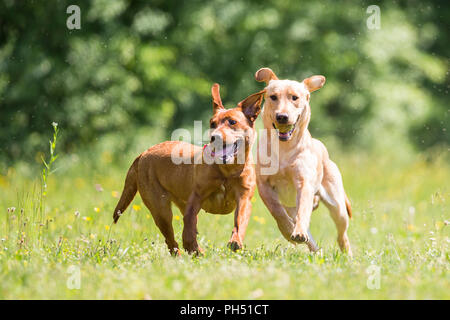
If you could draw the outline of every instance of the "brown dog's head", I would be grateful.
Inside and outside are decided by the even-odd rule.
[[[268,68],[262,68],[256,72],[255,77],[257,81],[266,82],[266,91],[263,120],[265,128],[276,128],[280,141],[288,141],[295,134],[296,130],[302,133],[309,123],[311,114],[309,102],[310,98],[310,93],[321,88],[325,82],[325,76],[317,75],[308,78],[300,82],[288,80],[279,80],[272,70]]]
[[[221,163],[228,164],[237,162],[241,165],[237,156],[240,151],[244,156],[243,163],[254,141],[255,134],[254,123],[261,110],[261,105],[265,90],[259,92],[251,95],[242,101],[238,103],[237,107],[230,109],[225,109],[221,101],[218,84],[214,84],[212,88],[213,108],[213,115],[210,120],[210,138],[211,154]]]

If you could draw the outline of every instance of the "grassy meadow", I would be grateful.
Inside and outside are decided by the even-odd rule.
[[[204,257],[194,258],[184,253],[178,258],[171,258],[162,237],[138,195],[117,225],[112,225],[112,212],[120,194],[128,164],[118,165],[111,161],[111,155],[106,152],[95,156],[95,161],[84,161],[82,157],[66,156],[52,164],[59,169],[47,179],[47,188],[42,192],[40,173],[20,166],[8,168],[5,175],[0,175],[0,299],[330,299],[450,299],[449,253],[450,165],[445,156],[436,156],[431,160],[421,156],[396,155],[384,152],[368,154],[342,153],[337,148],[330,153],[341,169],[346,190],[352,201],[354,214],[350,224],[349,235],[354,254],[353,260],[341,254],[337,248],[335,227],[323,204],[312,215],[311,232],[322,248],[321,254],[310,254],[305,245],[293,246],[282,238],[273,219],[257,194],[243,250],[233,253],[225,247],[231,233],[233,216],[216,216],[200,212],[199,217],[199,243],[205,250]],[[174,207],[174,224],[177,240],[181,245],[182,215]],[[135,155],[129,154],[129,164]]]
[[[304,0],[260,1],[235,0],[183,1],[82,0],[24,1],[0,0],[0,299],[450,299],[450,172],[449,41],[450,1],[412,0],[388,1],[310,1]],[[336,240],[336,228],[323,203],[312,215],[311,233],[323,250],[311,255],[305,245],[292,245],[281,236],[276,224],[257,193],[253,200],[253,210],[243,249],[233,253],[226,247],[233,227],[233,215],[219,216],[199,212],[198,239],[206,254],[198,258],[184,253],[176,258],[170,256],[163,238],[138,194],[116,225],[112,225],[113,210],[120,196],[128,168],[139,153],[154,144],[169,139],[180,128],[187,129],[200,146],[211,115],[211,84],[220,83],[222,100],[228,109],[265,86],[254,78],[256,70],[269,66],[279,78],[300,81],[314,75],[326,76],[326,85],[311,96],[311,134],[324,142],[342,174],[346,192],[352,202],[353,215],[348,232],[354,255],[353,259],[340,253]],[[174,207],[174,227],[178,244],[182,244],[183,215]],[[48,143],[59,126],[61,131],[56,144]],[[197,120],[203,124],[197,138]],[[264,127],[258,118],[256,128]],[[55,132],[51,137],[51,122]]]

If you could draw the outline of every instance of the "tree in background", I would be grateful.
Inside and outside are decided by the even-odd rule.
[[[171,129],[192,125],[192,120],[207,119],[211,111],[210,84],[220,82],[225,100],[230,106],[261,87],[253,78],[254,71],[263,66],[271,67],[281,78],[301,80],[313,74],[323,74],[328,79],[325,87],[312,96],[313,115],[310,130],[318,137],[335,137],[344,145],[371,147],[377,144],[397,144],[412,141],[420,149],[442,144],[450,146],[448,98],[448,38],[449,4],[426,1],[381,1],[381,29],[369,30],[366,25],[368,2],[340,1],[317,2],[292,0],[276,1],[154,1],[108,0],[76,1],[81,9],[81,30],[68,30],[66,26],[66,9],[73,1],[22,1],[0,0],[0,159],[4,162],[33,158],[46,142],[49,124],[56,120],[62,129],[61,146],[68,153],[100,142],[116,154],[143,140],[148,140],[147,145],[170,137]]]

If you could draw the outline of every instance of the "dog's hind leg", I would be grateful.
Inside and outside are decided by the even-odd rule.
[[[331,216],[336,226],[338,235],[337,240],[341,251],[346,252],[351,256],[352,252],[348,238],[347,231],[349,224],[349,220],[351,213],[350,205],[345,194],[341,175],[336,165],[329,159],[324,166],[324,176],[320,190],[320,197],[329,210]]]
[[[146,188],[138,188],[144,203],[150,211],[155,222],[155,223],[165,238],[165,241],[172,255],[180,255],[178,243],[175,240],[173,227],[172,223],[173,213],[172,213],[170,196],[154,178],[146,182]]]
[[[198,214],[201,208],[201,197],[194,191],[190,196],[186,207],[186,211],[183,218],[184,223],[182,236],[183,242],[183,246],[188,253],[193,253],[196,255],[200,255],[203,253],[203,249],[198,245],[197,238],[198,231],[197,228]]]
[[[171,198],[172,201],[176,206],[179,210],[182,216],[184,216],[186,209],[187,204],[181,200],[178,199],[174,197]]]
[[[346,211],[345,207],[341,203],[337,204],[324,201],[325,205],[328,207],[331,216],[336,226],[338,235],[337,240],[341,251],[346,252],[351,256],[352,254],[350,243],[348,238],[347,231],[349,223],[349,218]]]

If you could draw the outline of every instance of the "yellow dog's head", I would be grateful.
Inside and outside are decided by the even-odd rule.
[[[309,123],[311,114],[309,102],[310,98],[310,93],[321,88],[325,82],[325,76],[317,75],[307,78],[301,82],[289,80],[280,80],[270,68],[260,68],[255,75],[255,79],[260,82],[264,81],[266,85],[265,101],[263,113],[263,117],[264,125],[267,129],[272,127],[277,130],[278,136],[280,141],[288,141],[295,134],[296,130],[300,131],[305,129]]]

